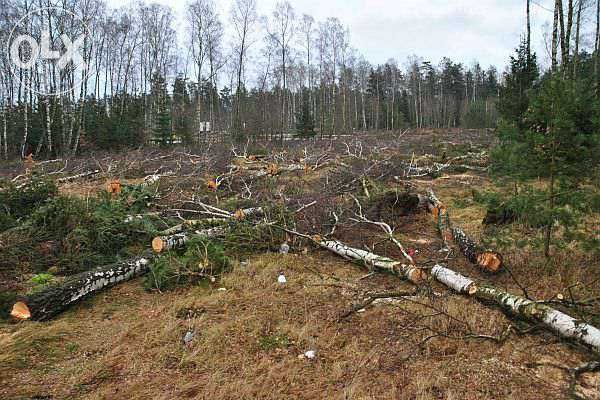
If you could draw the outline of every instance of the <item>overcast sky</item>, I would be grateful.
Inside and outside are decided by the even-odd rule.
[[[298,15],[305,13],[312,15],[318,21],[334,16],[350,29],[352,45],[372,63],[383,63],[393,57],[403,65],[408,56],[415,54],[436,64],[444,56],[469,65],[476,59],[484,66],[495,65],[502,71],[525,29],[525,0],[289,0]],[[538,54],[538,59],[545,65],[548,58],[544,35],[552,18],[550,10],[555,0],[534,0],[532,8],[533,45]],[[186,0],[157,0],[156,2],[171,6],[179,17],[180,36],[184,36],[184,15]],[[221,18],[227,30],[232,0],[216,0],[221,13]],[[259,14],[264,15],[271,13],[277,0],[257,0]],[[109,0],[109,4],[115,6],[123,1]]]

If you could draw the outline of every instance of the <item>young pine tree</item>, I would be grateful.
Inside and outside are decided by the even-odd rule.
[[[297,116],[296,131],[297,131],[296,136],[306,138],[314,137],[316,134],[315,130],[315,125],[310,106],[308,93],[304,89],[302,96],[302,106]]]
[[[503,125],[499,131],[500,144],[493,153],[493,172],[521,183],[522,190],[515,194],[514,204],[521,204],[522,208],[519,212],[535,225],[544,227],[544,254],[549,258],[553,229],[558,224],[567,231],[575,225],[588,207],[582,187],[597,171],[600,147],[600,103],[595,96],[590,79],[568,79],[558,71],[545,77],[536,91],[530,95],[528,107],[518,122]]]
[[[527,43],[524,39],[516,50],[516,54],[510,58],[509,70],[505,75],[505,83],[500,89],[500,97],[498,103],[498,109],[505,123],[513,123],[522,128],[522,119],[528,109],[529,105],[530,96],[535,84],[539,77],[539,70],[535,53],[530,55],[528,53]]]

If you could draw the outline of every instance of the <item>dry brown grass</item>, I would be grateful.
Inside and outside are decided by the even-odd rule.
[[[364,289],[398,289],[406,285],[387,275],[356,281],[365,271],[319,252],[313,255],[297,256],[266,255],[252,258],[247,266],[238,266],[213,288],[196,287],[160,295],[144,292],[136,281],[115,288],[86,302],[51,322],[2,326],[0,340],[3,350],[0,356],[0,397],[9,399],[48,396],[58,399],[175,399],[186,398],[219,399],[336,399],[544,399],[565,397],[565,377],[552,368],[526,368],[527,363],[545,361],[573,365],[585,358],[549,336],[512,336],[504,345],[485,340],[438,337],[422,342],[433,333],[425,327],[459,336],[467,332],[465,326],[480,334],[499,335],[509,322],[500,312],[458,296],[444,295],[444,299],[419,299],[424,305],[406,301],[396,305],[376,305],[339,323],[338,317],[357,297],[357,293],[342,286],[350,282]],[[273,335],[289,338],[289,345],[281,347],[260,345]],[[183,346],[181,338],[191,324],[198,334],[190,347]],[[289,283],[283,289],[275,282],[278,270],[285,270]],[[600,382],[586,376],[584,383],[591,392],[600,390]],[[317,360],[311,361],[297,357],[308,349],[317,349]],[[187,310],[195,311],[191,319],[186,319]]]
[[[373,305],[340,321],[339,316],[364,297],[365,291],[410,291],[413,287],[391,276],[378,274],[361,280],[368,271],[314,248],[305,255],[256,254],[212,286],[202,285],[161,294],[145,292],[138,280],[129,282],[89,299],[50,322],[0,325],[0,398],[105,399],[398,399],[402,400],[457,399],[567,399],[568,378],[563,371],[549,366],[531,367],[534,363],[574,366],[591,358],[584,349],[573,347],[549,334],[512,334],[502,343],[470,335],[500,336],[512,321],[498,310],[454,294],[434,283],[432,290],[441,296],[421,295],[389,304]],[[537,251],[527,248],[503,253],[519,285],[506,273],[494,276],[482,274],[457,253],[445,261],[450,267],[477,280],[485,280],[520,295],[520,284],[535,298],[548,299],[577,282],[589,283],[600,277],[598,261],[579,251],[558,251],[549,263]],[[471,189],[491,187],[488,177],[467,173],[457,177],[417,181],[419,191],[431,187],[448,206],[453,220],[477,240],[485,233],[481,222],[486,210],[471,200]],[[406,216],[394,222],[397,237],[407,246],[420,251],[415,261],[439,260],[441,243],[429,214]],[[325,167],[307,174],[299,172],[255,183],[255,192],[283,186],[282,192],[303,189],[299,204],[323,191],[320,184],[333,167]],[[382,234],[373,227],[340,226],[335,237],[355,246],[372,245],[377,252],[401,258],[396,248],[383,242]],[[305,220],[299,229],[318,230],[328,207],[341,199],[321,197],[319,207],[308,209],[300,216]],[[584,374],[576,390],[591,399],[600,398],[600,376]],[[86,196],[104,188],[105,181],[61,188],[65,193]],[[591,297],[600,295],[598,286],[576,288],[578,296]],[[182,344],[182,336],[192,326],[197,334],[189,347]],[[289,282],[284,288],[277,284],[277,273],[283,269]],[[310,349],[318,351],[314,361],[297,357]],[[391,180],[375,183],[387,188],[398,186]],[[413,138],[429,145],[429,136]],[[511,235],[525,234],[517,225]]]

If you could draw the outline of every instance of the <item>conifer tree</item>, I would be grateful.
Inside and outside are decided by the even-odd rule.
[[[513,122],[503,124],[499,130],[500,145],[493,152],[492,173],[521,182],[521,191],[516,190],[511,203],[530,225],[542,227],[544,232],[543,241],[545,255],[549,258],[554,226],[562,226],[567,234],[585,213],[587,207],[585,185],[597,172],[600,150],[600,103],[594,95],[591,75],[580,79],[568,78],[560,70],[549,72],[520,106],[527,104],[527,109],[503,107],[503,118]],[[505,104],[512,99],[518,99],[522,87],[516,84],[517,79],[507,80],[501,101]]]
[[[302,96],[302,106],[297,116],[296,131],[297,129],[297,136],[304,137],[312,137],[316,135],[315,129],[315,125],[313,117],[311,111],[311,107],[308,94],[306,90],[304,90]]]

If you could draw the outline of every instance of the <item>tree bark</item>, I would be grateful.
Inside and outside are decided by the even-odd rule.
[[[540,303],[517,296],[491,286],[483,285],[479,286],[472,280],[440,265],[435,265],[430,273],[435,279],[459,293],[469,295],[483,302],[495,304],[510,314],[540,323],[548,329],[565,338],[572,339],[590,347],[595,353],[600,353],[600,330],[580,320],[575,319],[566,314]]]
[[[28,319],[42,321],[50,319],[82,299],[114,285],[140,275],[145,274],[148,270],[151,260],[151,256],[137,258],[127,261],[113,264],[72,276],[61,283],[49,286],[40,291],[21,298],[14,304],[11,314],[15,318],[23,320]]]
[[[193,238],[211,238],[222,235],[228,230],[228,226],[219,226],[216,227],[194,232],[195,233],[183,233],[167,236],[161,236],[155,237],[152,241],[152,247],[155,253],[159,253],[170,250],[184,248],[189,240]]]
[[[527,62],[528,68],[531,64],[531,27],[530,10],[530,6],[531,0],[527,0],[526,4],[527,32]]]
[[[557,58],[558,46],[558,28],[559,12],[559,8],[562,4],[560,0],[556,0],[555,3],[553,22],[552,38],[551,55],[551,59],[552,71],[556,71],[558,64]]]
[[[435,195],[432,190],[428,192],[428,208],[434,217],[435,222],[446,247],[451,240],[456,244],[463,255],[472,263],[484,270],[491,273],[496,273],[502,268],[503,262],[503,257],[498,253],[484,248],[471,239],[461,228],[452,226],[447,208],[444,205]]]
[[[374,254],[365,250],[353,248],[348,246],[343,243],[336,240],[325,240],[317,238],[316,242],[322,247],[345,258],[363,262],[367,266],[371,266],[378,270],[387,272],[400,277],[400,278],[408,280],[418,285],[422,284],[426,279],[426,274],[424,270],[414,266],[410,266],[394,260]]]
[[[583,4],[584,0],[579,0],[576,21],[575,46],[574,50],[573,69],[573,78],[577,78],[577,72],[579,61],[579,52],[580,38],[581,16]]]

